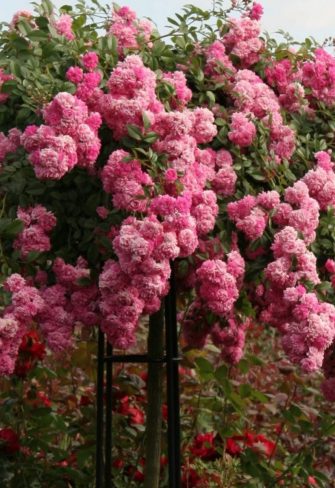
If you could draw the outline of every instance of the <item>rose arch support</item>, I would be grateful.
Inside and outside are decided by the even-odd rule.
[[[180,428],[179,369],[179,355],[177,321],[176,287],[173,269],[170,280],[170,291],[166,297],[164,306],[165,340],[164,354],[160,357],[154,357],[150,354],[113,354],[113,347],[106,341],[105,334],[99,329],[98,342],[97,369],[97,383],[96,404],[97,408],[96,423],[96,488],[113,488],[112,469],[112,378],[113,363],[134,363],[165,364],[166,390],[167,394],[168,416],[167,422],[168,426],[168,458],[169,488],[181,488]]]

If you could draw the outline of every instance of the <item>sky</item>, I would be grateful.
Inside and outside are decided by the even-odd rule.
[[[321,42],[327,37],[331,36],[335,36],[335,0],[259,0],[262,4],[264,8],[264,14],[262,24],[263,29],[272,34],[280,29],[287,31],[297,40],[302,40],[309,35]],[[123,0],[116,0],[119,5],[127,5],[134,9],[140,17],[147,16],[154,20],[161,31],[163,31],[166,17],[170,16],[179,11],[184,4],[191,3],[204,9],[210,8],[212,4],[212,0]],[[9,21],[16,10],[31,10],[30,0],[0,0],[0,21]],[[74,5],[77,0],[53,0],[53,3],[58,6],[65,4],[70,5]]]

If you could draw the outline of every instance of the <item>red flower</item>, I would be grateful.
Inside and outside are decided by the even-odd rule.
[[[49,398],[45,392],[43,391],[38,391],[34,388],[31,388],[33,389],[27,391],[27,399],[28,403],[34,407],[39,407],[43,406],[47,408],[50,408],[52,404]]]
[[[130,415],[130,422],[133,424],[143,425],[144,423],[144,415],[143,411],[135,407],[129,407],[128,410],[128,415]]]
[[[23,379],[32,368],[34,363],[33,362],[31,359],[24,361],[20,358],[16,361],[15,370],[14,374],[17,376]]]
[[[120,407],[119,405],[118,411],[120,414],[129,416],[130,422],[133,424],[143,425],[144,423],[144,414],[142,410],[136,407],[130,406],[129,402],[129,398],[130,397],[126,396],[120,401]]]
[[[237,435],[227,439],[226,444],[226,449],[229,454],[234,455],[240,455],[242,452],[244,447],[247,447],[258,453],[263,454],[267,457],[271,457],[273,454],[276,446],[274,442],[268,439],[262,434],[255,434],[251,432],[247,431],[242,435]]]
[[[241,437],[241,440],[243,440],[245,445],[248,447],[252,447],[255,440],[254,434],[251,432],[246,431],[244,434],[244,436],[236,436],[236,440],[239,437]]]
[[[77,460],[76,454],[73,451],[69,456],[69,457],[59,461],[55,465],[61,467],[76,466]]]
[[[23,336],[19,350],[19,356],[15,368],[15,374],[20,377],[25,377],[29,371],[33,368],[37,361],[43,359],[45,355],[45,345],[39,341],[39,337],[36,331],[32,330]]]
[[[26,353],[30,355],[34,359],[42,360],[45,355],[45,345],[39,341],[39,337],[36,331],[33,330],[24,335],[20,347],[20,352]]]
[[[161,455],[160,460],[160,466],[163,467],[167,465],[168,463],[168,457],[165,455]]]
[[[198,474],[194,468],[190,467],[187,468],[189,469],[185,469],[183,473],[182,480],[182,487],[185,488],[196,488],[201,480],[200,476]]]
[[[79,405],[82,406],[88,406],[88,405],[92,404],[92,399],[88,396],[86,395],[82,395],[80,398],[80,400]]]
[[[315,478],[312,476],[308,476],[307,481],[309,485],[312,485],[317,486],[317,482]]]
[[[215,434],[212,432],[202,434],[198,434],[195,438],[191,447],[190,446],[190,451],[193,456],[208,460],[213,459],[216,455],[216,450],[214,444]]]
[[[209,488],[209,486],[221,486],[221,480],[220,476],[214,473],[207,473],[205,478],[203,474],[199,475],[193,467],[189,466],[188,467],[184,467],[183,471],[182,480],[182,488]],[[215,485],[212,483],[216,483]]]
[[[143,471],[137,469],[134,474],[134,480],[137,481],[141,482],[144,481],[144,475]]]
[[[146,371],[144,371],[139,374],[139,375],[142,380],[146,383],[148,378],[148,372]]]
[[[37,398],[36,399],[33,403],[33,405],[38,406],[42,405],[47,408],[50,408],[52,404],[50,400],[46,394],[42,391],[38,391],[36,395]]]
[[[253,448],[257,448],[257,443],[259,448],[267,457],[271,457],[273,454],[276,446],[274,442],[268,439],[262,434],[259,434],[255,436],[254,441]]]
[[[115,459],[112,464],[116,469],[121,469],[123,468],[125,464],[123,460],[121,459]]]
[[[179,366],[179,373],[181,377],[184,376],[191,376],[191,372],[189,368],[186,368],[182,366]]]
[[[232,438],[227,438],[226,443],[226,450],[231,456],[240,455],[242,451],[242,449],[238,443]]]
[[[135,468],[134,466],[129,466],[127,470],[129,476],[131,476],[135,481],[139,481],[140,482],[144,481],[144,474],[143,469],[145,465],[145,461],[142,457],[139,461],[139,466]]]
[[[2,428],[4,429],[0,429],[0,449],[4,451],[5,453],[10,455],[14,454],[20,450],[20,446],[19,439],[18,435],[10,428]]]
[[[42,343],[36,343],[31,346],[30,353],[33,357],[39,360],[41,360],[44,358],[45,354],[45,345]]]

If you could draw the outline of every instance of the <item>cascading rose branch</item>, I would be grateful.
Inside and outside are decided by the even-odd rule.
[[[269,52],[260,36],[261,5],[255,3],[239,18],[231,18],[216,40],[205,39],[194,47],[191,57],[198,60],[209,86],[216,86],[217,99],[225,102],[199,106],[192,104],[192,87],[197,101],[197,84],[192,82],[192,63],[187,60],[174,71],[154,71],[145,65],[140,53],[150,56],[154,41],[152,23],[140,20],[127,6],[115,10],[107,34],[116,37],[119,60],[107,80],[103,79],[104,58],[98,58],[93,40],[90,50],[81,56],[81,65],[67,66],[66,79],[73,84],[73,93],[59,92],[41,111],[43,124],[27,126],[21,133],[16,127],[0,135],[0,158],[6,170],[7,158],[18,150],[24,150],[38,180],[60,180],[77,168],[84,168],[92,178],[98,178],[108,203],[95,209],[102,220],[108,222],[112,210],[120,215],[120,225],[111,225],[105,237],[112,242],[113,254],[100,256],[101,272],[94,284],[85,258],[79,256],[76,265],[65,262],[51,245],[58,218],[51,199],[47,209],[36,200],[35,205],[17,209],[17,216],[23,223],[23,228],[12,243],[24,263],[32,252],[48,253],[49,270],[36,267],[35,273],[13,274],[7,278],[4,289],[11,299],[0,320],[0,374],[11,374],[14,370],[20,342],[32,323],[38,324],[50,349],[60,351],[71,346],[74,325],[91,326],[99,324],[115,347],[126,349],[135,343],[137,326],[142,316],[157,312],[169,289],[170,262],[178,259],[179,290],[186,295],[188,305],[179,315],[185,341],[193,347],[203,347],[208,337],[218,346],[225,361],[234,365],[242,357],[246,332],[250,319],[243,312],[238,301],[240,296],[250,301],[259,320],[278,328],[287,356],[309,373],[323,367],[326,379],[322,388],[328,399],[335,400],[335,307],[315,289],[321,280],[316,257],[309,248],[316,240],[320,216],[335,205],[335,175],[330,153],[323,151],[315,152],[316,166],[301,172],[301,160],[295,184],[277,184],[290,163],[290,175],[295,174],[296,164],[295,148],[300,136],[289,124],[291,113],[302,114],[312,122],[321,102],[331,110],[335,104],[335,58],[320,48],[306,61],[290,52],[289,58],[278,61]],[[76,37],[69,14],[49,20],[57,35],[71,43]],[[264,170],[270,181],[263,177],[248,182],[244,166]],[[251,264],[260,261],[256,290],[246,274]],[[13,31],[22,16],[36,29],[33,16],[25,11],[15,15],[10,27]],[[329,259],[323,273],[329,272],[335,287],[335,262]],[[106,155],[105,147],[106,131],[115,148]],[[0,70],[0,86],[14,76]],[[129,144],[129,135],[138,142],[139,149]],[[8,94],[0,94],[0,103],[8,103]]]

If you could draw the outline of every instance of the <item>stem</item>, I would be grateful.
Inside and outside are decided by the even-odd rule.
[[[147,394],[147,412],[146,435],[146,453],[145,476],[144,488],[159,488],[160,468],[161,442],[162,427],[163,379],[163,363],[155,362],[149,362],[148,367]],[[151,316],[149,320],[148,349],[148,359],[157,359],[163,358],[164,352],[164,311],[162,305],[160,310]]]
[[[273,450],[272,451],[268,460],[268,466],[270,465],[275,452],[276,452],[278,444],[281,439],[285,425],[285,421],[286,420],[282,421],[275,441],[275,445]],[[291,398],[288,394],[283,410],[283,413],[287,411],[289,406],[294,399],[296,394],[297,386],[296,382],[294,388]]]

